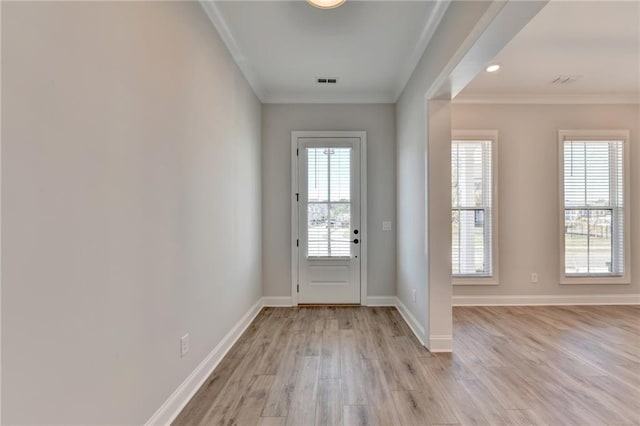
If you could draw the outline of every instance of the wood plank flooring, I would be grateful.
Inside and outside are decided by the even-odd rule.
[[[640,425],[640,306],[585,306],[581,307],[506,307],[454,308],[454,353],[433,355],[422,347],[395,308],[331,307],[265,308],[238,341],[175,421],[174,425],[287,425],[300,426],[323,425],[442,425],[446,424],[483,425]]]

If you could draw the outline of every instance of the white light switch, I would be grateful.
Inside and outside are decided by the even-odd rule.
[[[392,229],[392,222],[390,221],[383,221],[382,225],[383,231],[391,231]]]

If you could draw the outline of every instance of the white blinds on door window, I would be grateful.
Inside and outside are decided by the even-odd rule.
[[[460,140],[452,142],[452,274],[458,276],[492,276],[492,142],[485,140]]]
[[[565,140],[563,150],[564,235],[565,245],[565,275],[613,275],[620,276],[624,274],[624,195],[623,141],[583,140]]]
[[[351,257],[351,244],[349,239],[351,231],[351,148],[307,148],[307,201],[308,257]]]

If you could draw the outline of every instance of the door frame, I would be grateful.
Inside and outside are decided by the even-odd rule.
[[[312,138],[316,139],[329,138],[360,138],[360,227],[362,243],[360,247],[360,302],[361,306],[367,306],[367,247],[368,243],[367,222],[367,183],[366,142],[367,136],[366,131],[291,131],[291,138],[291,255],[291,306],[298,306],[298,296],[299,272],[298,268],[299,262],[299,248],[297,242],[299,238],[299,226],[297,194],[299,193],[298,186],[298,138]]]

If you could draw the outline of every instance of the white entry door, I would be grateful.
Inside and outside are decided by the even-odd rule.
[[[298,281],[298,303],[360,303],[360,271],[362,239],[360,213],[361,215],[360,196],[360,138],[298,138]]]

